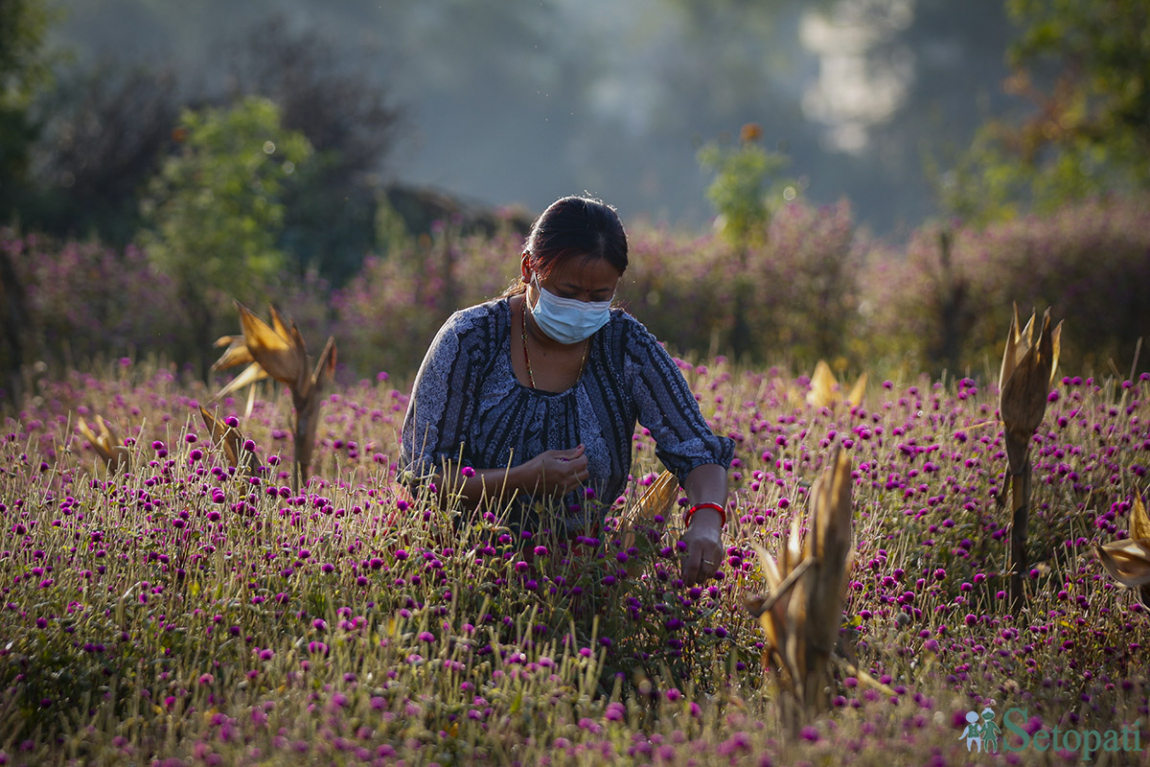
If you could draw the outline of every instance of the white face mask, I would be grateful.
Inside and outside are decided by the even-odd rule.
[[[574,299],[560,297],[541,287],[536,276],[533,282],[539,296],[536,302],[531,308],[532,315],[536,323],[545,334],[559,343],[568,344],[578,343],[591,336],[606,324],[610,318],[609,310],[613,299],[599,302],[585,302]]]

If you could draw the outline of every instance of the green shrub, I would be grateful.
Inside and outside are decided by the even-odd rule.
[[[1017,301],[1021,314],[1050,307],[1055,320],[1066,319],[1062,337],[1064,365],[1083,370],[1110,371],[1112,363],[1128,373],[1138,341],[1150,327],[1150,305],[1139,297],[1150,280],[1150,209],[1144,199],[1102,200],[1067,206],[1048,216],[1031,216],[982,228],[924,226],[910,241],[904,261],[895,254],[871,254],[863,280],[864,311],[870,336],[882,340],[881,352],[901,354],[914,369],[966,371],[996,375],[1011,304]],[[1143,355],[1138,368],[1147,370],[1148,358]]]
[[[232,108],[184,112],[177,133],[182,150],[166,160],[151,183],[142,207],[151,228],[141,233],[141,241],[159,269],[173,279],[190,315],[193,344],[206,349],[213,339],[214,317],[229,309],[233,298],[252,305],[268,298],[267,282],[285,270],[286,260],[275,244],[284,219],[283,191],[296,169],[311,153],[311,146],[301,134],[281,128],[278,106],[264,98],[248,97]]]

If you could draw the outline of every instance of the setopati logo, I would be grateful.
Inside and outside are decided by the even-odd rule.
[[[1142,752],[1138,722],[1117,730],[1071,729],[1041,727],[1036,730],[1029,726],[1029,710],[1025,708],[1009,708],[1004,715],[1001,728],[997,722],[994,711],[988,707],[980,711],[971,710],[964,716],[967,723],[960,738],[965,740],[968,751],[980,753],[1029,750],[1080,753],[1083,759],[1100,752]]]
[[[968,724],[961,737],[965,738],[968,751],[989,752],[998,752],[998,736],[1001,731],[995,719],[994,711],[990,708],[986,708],[980,713],[973,710],[968,712],[965,717]]]

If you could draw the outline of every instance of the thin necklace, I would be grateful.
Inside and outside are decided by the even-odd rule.
[[[522,324],[521,328],[525,362],[530,386],[533,390],[537,388],[534,379],[528,350],[526,312],[527,314],[527,302],[526,295],[524,295],[521,309],[522,313]],[[583,354],[579,371],[576,381],[580,380],[582,376],[587,358],[590,341],[588,338],[584,347]]]

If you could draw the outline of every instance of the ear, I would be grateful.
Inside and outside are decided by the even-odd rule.
[[[530,255],[527,251],[523,251],[521,258],[521,279],[526,283],[530,282],[533,273],[530,264]]]

